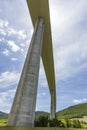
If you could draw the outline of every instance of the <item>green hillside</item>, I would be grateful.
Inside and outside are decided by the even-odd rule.
[[[49,116],[50,114],[48,112],[38,111],[36,112],[35,113],[35,118],[37,118],[42,115],[45,116]]]
[[[57,117],[60,118],[80,118],[84,116],[87,116],[87,103],[83,103],[85,104],[80,104],[69,107],[56,113]],[[37,111],[35,115],[36,118],[41,115],[45,115],[46,117],[48,115],[49,117],[50,114],[46,112],[38,111]]]
[[[58,112],[57,113],[57,117],[60,118],[80,118],[84,116],[87,116],[87,103],[83,103],[85,104],[80,104],[73,106],[70,107],[65,109]]]
[[[7,119],[8,118],[8,114],[0,111],[0,119]]]
[[[80,118],[84,116],[87,116],[87,103],[83,103],[85,104],[80,104],[73,106],[67,108],[56,113],[57,117],[60,118]],[[49,117],[50,114],[48,112],[38,111],[35,113],[35,117],[37,118],[41,115],[47,116],[48,115]],[[8,114],[0,111],[0,119],[7,119],[8,118]]]

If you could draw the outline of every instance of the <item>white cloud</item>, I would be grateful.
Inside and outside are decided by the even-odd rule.
[[[11,40],[10,41],[11,37],[15,37],[19,44],[20,42],[20,40],[25,40],[25,39],[27,36],[24,30],[19,30],[15,29],[10,26],[9,27],[9,22],[6,20],[0,20],[0,34],[4,36],[4,38],[7,38],[5,36],[9,37],[9,40],[8,41],[5,39],[4,42],[8,44],[6,45],[9,45],[10,49],[14,52],[15,52],[19,51],[24,52],[23,48],[20,48],[15,42],[16,41]],[[2,42],[3,40],[3,38],[0,38],[0,42]],[[25,46],[22,42],[21,45],[23,47]]]
[[[16,45],[14,41],[7,41],[7,45],[8,43],[9,47],[11,47],[11,50],[14,52],[16,52],[20,50],[19,46]]]
[[[9,50],[5,49],[4,50],[2,53],[3,54],[6,56],[9,56],[10,53]]]
[[[26,34],[25,34],[24,30],[20,30],[18,33],[19,37],[19,39],[25,39],[26,38]]]
[[[14,98],[15,93],[15,89],[11,89],[13,90],[8,90],[5,92],[0,92],[0,109],[1,111],[5,111],[5,112],[9,113],[10,108],[9,110],[10,106],[11,108],[13,98]]]
[[[6,28],[7,28],[9,23],[8,22],[7,20],[1,20],[0,18],[0,34],[4,36],[6,36],[7,32],[6,34]]]
[[[17,30],[13,28],[9,27],[8,30],[8,35],[11,36],[13,35],[18,37],[18,39],[25,39],[26,37],[25,31],[23,30]]]
[[[12,28],[10,28],[12,27],[8,28],[8,35],[16,35],[17,32]]]
[[[3,88],[1,89],[6,88],[12,87],[12,85],[14,85],[18,83],[19,78],[20,74],[14,71],[15,72],[11,72],[7,71],[0,74],[0,89]]]
[[[12,61],[17,61],[19,59],[15,58],[11,58]]]
[[[21,43],[20,46],[25,47],[25,44]]]
[[[20,52],[24,52],[24,49],[23,48],[19,49],[22,51]]]
[[[87,102],[87,98],[82,98],[84,99],[73,99],[73,103],[76,104],[78,104]]]
[[[6,36],[6,34],[5,30],[1,29],[0,30],[0,34]]]
[[[14,29],[13,27],[9,26],[9,22],[6,20],[4,20],[0,19],[0,34],[5,35],[3,36],[9,35],[7,36],[12,36],[17,37],[20,41],[20,39],[23,40],[27,37],[27,36],[24,30],[22,30]]]
[[[0,18],[0,28],[3,28],[8,26],[9,24],[7,20],[1,20]]]
[[[4,38],[0,38],[0,42],[1,44],[3,40],[4,42]]]

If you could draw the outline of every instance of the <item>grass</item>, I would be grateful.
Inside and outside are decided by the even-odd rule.
[[[87,129],[78,129],[68,128],[70,129],[66,128],[54,128],[56,127],[52,128],[42,128],[44,127],[36,128],[24,128],[18,127],[20,128],[14,127],[0,127],[0,130],[87,130]]]
[[[59,119],[66,118],[70,119],[75,118],[82,118],[83,116],[87,116],[87,103],[83,103],[85,104],[81,104],[69,107],[56,113],[57,114],[57,118],[61,118]]]
[[[8,127],[6,126],[7,125],[7,119],[0,119],[0,130],[87,130],[87,129],[75,129],[75,128],[55,128],[55,127],[47,127],[46,129],[45,127],[35,127],[35,128],[29,128],[29,127]],[[86,126],[87,126],[87,125]],[[85,127],[84,128],[85,128]],[[87,128],[87,127],[86,128]]]
[[[7,122],[7,119],[0,119],[0,127],[5,126],[6,126]]]

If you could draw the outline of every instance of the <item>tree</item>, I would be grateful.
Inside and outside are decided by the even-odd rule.
[[[48,125],[49,117],[48,116],[44,116],[43,115],[39,116],[36,120],[35,118],[34,124],[35,126],[40,127],[47,127]]]
[[[64,123],[60,120],[59,120],[56,118],[52,120],[49,120],[49,126],[52,127],[65,127]]]

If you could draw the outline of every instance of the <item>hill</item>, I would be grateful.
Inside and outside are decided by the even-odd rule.
[[[72,106],[69,107],[56,113],[58,119],[59,118],[82,118],[83,116],[87,116],[87,103],[82,103],[84,104],[80,104]],[[50,114],[46,112],[41,111],[37,111],[35,114],[35,116],[36,118],[41,115],[46,115],[47,116],[48,115],[49,117]]]
[[[61,119],[59,118],[82,118],[83,116],[87,116],[87,103],[83,103],[85,104],[80,104],[69,107],[56,113],[57,117],[57,118]],[[47,112],[39,111],[38,111],[36,113],[35,111],[35,116],[37,119],[40,115],[49,116],[51,115]],[[8,118],[8,114],[0,111],[0,119],[7,119]]]
[[[87,103],[83,103],[85,104],[80,104],[73,106],[67,108],[58,112],[57,113],[57,117],[60,118],[82,118],[83,116],[87,116]]]
[[[8,118],[8,114],[0,111],[0,119],[7,119]]]
[[[35,118],[37,118],[42,115],[47,116],[51,115],[49,114],[51,113],[41,111],[37,111],[36,113],[35,111]]]
[[[35,116],[37,119],[40,115],[49,116],[50,114],[48,112],[38,111],[36,113],[35,111]],[[9,114],[5,113],[0,111],[0,119],[7,119]]]

